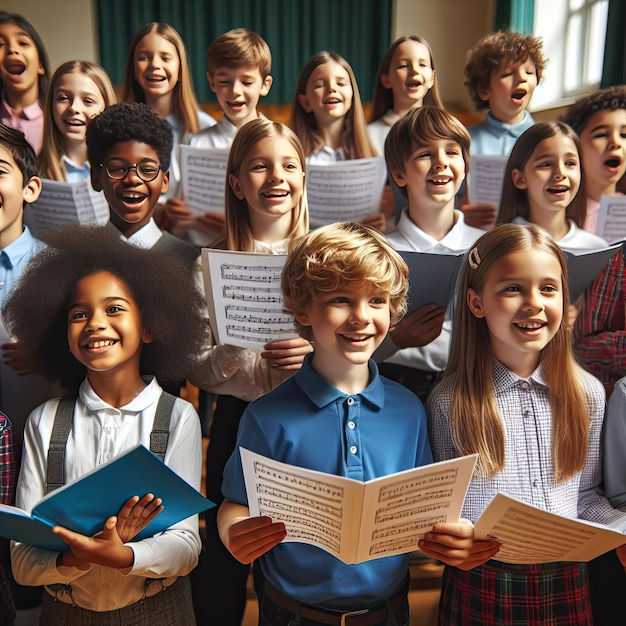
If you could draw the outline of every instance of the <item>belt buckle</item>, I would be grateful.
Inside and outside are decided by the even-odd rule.
[[[369,612],[369,609],[363,609],[365,610],[360,610],[342,613],[340,617],[340,626],[346,626],[346,618],[352,617],[355,616],[363,615]]]

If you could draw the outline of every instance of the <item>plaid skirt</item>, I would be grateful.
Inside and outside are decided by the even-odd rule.
[[[44,591],[40,619],[40,626],[196,626],[193,609],[189,576],[179,577],[176,582],[162,591],[145,599],[118,610],[99,612],[93,611],[59,601],[48,593]]]
[[[586,563],[555,563],[539,565],[511,565],[491,560],[486,564],[467,572],[456,568],[446,567],[444,571],[439,609],[439,626],[591,626],[592,620],[587,570]]]

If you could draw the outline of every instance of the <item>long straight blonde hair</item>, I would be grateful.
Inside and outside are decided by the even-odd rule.
[[[586,458],[590,418],[581,377],[582,371],[574,360],[567,320],[569,297],[566,261],[558,245],[540,227],[505,224],[496,227],[479,238],[464,264],[460,278],[454,319],[450,358],[444,379],[454,379],[454,389],[450,416],[454,440],[461,454],[479,453],[478,470],[481,475],[491,477],[503,469],[505,464],[504,428],[496,405],[492,378],[493,358],[490,336],[486,319],[474,317],[465,300],[469,289],[481,294],[492,267],[508,254],[523,250],[548,252],[558,260],[561,270],[563,297],[563,319],[555,335],[542,351],[540,357],[547,379],[552,417],[552,446],[556,481],[565,481],[582,469]]]

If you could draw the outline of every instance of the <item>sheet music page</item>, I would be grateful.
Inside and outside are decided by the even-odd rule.
[[[416,549],[419,538],[429,531],[435,522],[458,520],[477,456],[472,455],[416,468],[363,483],[351,479],[297,467],[275,461],[240,447],[242,464],[251,516],[266,515],[277,521],[283,521],[287,529],[286,541],[304,543],[320,547],[346,563],[356,563],[384,556],[405,553]]]
[[[469,189],[470,200],[471,204],[490,204],[499,209],[506,164],[508,160],[508,156],[498,155],[472,155],[471,159]]]
[[[71,183],[42,179],[42,191],[37,201],[29,206],[26,211],[26,221],[34,236],[38,237],[56,228],[70,224],[103,224],[109,221],[109,208],[103,193],[94,191],[89,180]]]
[[[203,269],[211,327],[218,343],[228,344],[260,351],[267,342],[298,337],[292,314],[284,309],[280,284],[282,270],[286,259],[286,255],[277,255],[234,252],[202,248]]]
[[[328,165],[307,165],[306,178],[306,187],[311,229],[338,221],[360,221],[369,215],[379,212],[382,194],[387,175],[383,156],[373,158],[342,161]]]
[[[495,539],[501,542],[500,551],[492,558],[506,563],[535,564],[565,561],[588,561],[626,542],[626,537],[620,532],[607,527],[580,520],[569,519],[537,508],[501,493],[493,500],[475,524],[475,538]]]
[[[199,215],[209,212],[224,213],[224,202],[228,153],[228,149],[219,149],[203,148],[185,145],[180,145],[182,191],[186,206]]]
[[[603,195],[601,198],[596,229],[596,234],[611,243],[626,239],[626,196],[616,195]]]

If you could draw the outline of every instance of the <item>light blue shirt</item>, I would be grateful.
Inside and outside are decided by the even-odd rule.
[[[534,125],[535,121],[528,111],[524,111],[523,119],[519,123],[512,125],[499,121],[489,112],[483,122],[468,129],[471,139],[470,154],[485,155],[509,155],[518,137],[527,129]]]
[[[349,395],[328,383],[311,368],[312,355],[308,355],[299,371],[279,387],[248,406],[241,419],[236,448],[225,468],[222,489],[227,500],[248,505],[239,451],[240,446],[281,462],[361,481],[365,481],[430,463],[432,459],[423,405],[414,394],[396,383],[379,376],[376,365],[369,360],[370,384],[359,394]],[[386,557],[348,566],[320,548],[305,544],[288,542],[279,544],[260,559],[262,571],[269,582],[288,596],[309,604],[347,610],[369,606],[393,593],[407,575],[408,555]]]

